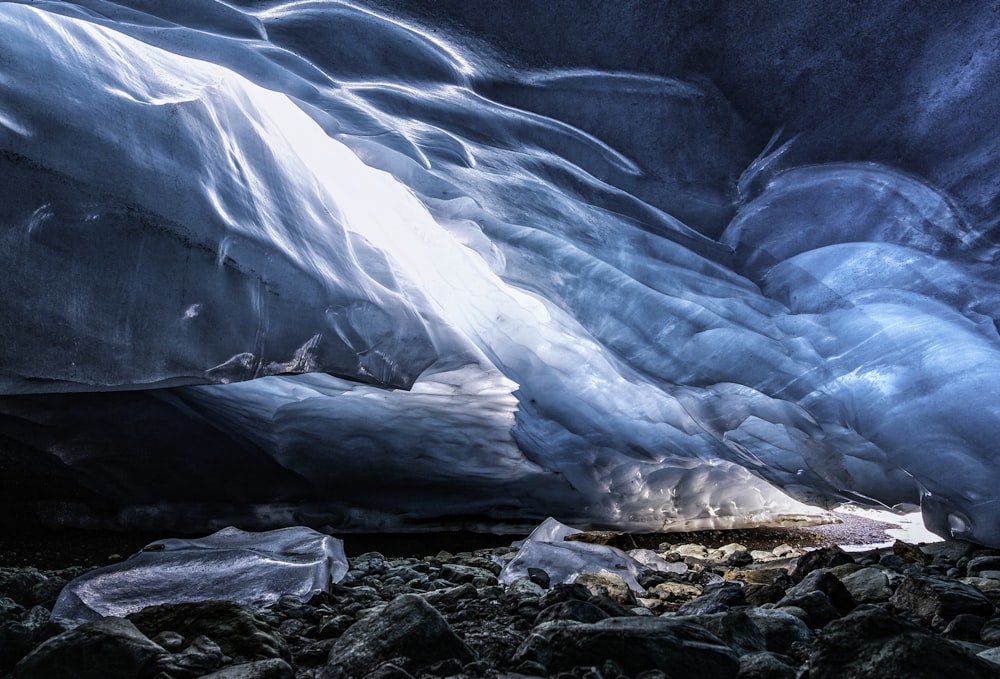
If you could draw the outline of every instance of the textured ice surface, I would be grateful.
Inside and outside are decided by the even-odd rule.
[[[524,540],[516,544],[518,551],[515,557],[505,565],[499,576],[500,582],[508,585],[521,578],[528,577],[528,568],[539,568],[548,573],[551,585],[574,582],[579,575],[586,573],[609,573],[620,576],[633,591],[644,591],[637,579],[647,571],[683,573],[688,569],[684,563],[669,563],[649,550],[635,550],[627,552],[611,546],[586,543],[579,541],[564,541],[567,536],[580,531],[550,518],[543,522]]]
[[[351,530],[532,525],[549,514],[578,525],[689,529],[799,520],[842,501],[922,511],[933,531],[1000,545],[999,469],[993,451],[1000,424],[1000,348],[993,199],[999,143],[973,119],[953,147],[934,135],[975,100],[976,111],[997,104],[984,74],[997,57],[931,63],[903,48],[888,51],[915,112],[907,119],[894,97],[871,96],[894,127],[878,128],[871,108],[807,109],[808,101],[748,103],[737,71],[762,91],[823,91],[857,87],[831,42],[794,47],[783,70],[759,62],[758,38],[773,27],[731,34],[742,10],[733,3],[705,21],[730,35],[714,82],[679,56],[653,76],[592,67],[520,68],[470,38],[343,2],[201,4],[197,10],[91,0],[79,3],[0,3],[0,158],[4,179],[0,204],[0,390],[44,396],[3,398],[4,433],[36,454],[38,468],[109,503],[120,525],[281,525],[295,522]],[[61,410],[51,393],[152,388],[131,405],[94,396],[94,409],[112,428],[88,427]],[[825,21],[791,3],[778,36],[804,34]],[[232,469],[244,484],[219,490],[219,469]],[[86,512],[62,508],[56,519],[86,522]],[[864,154],[881,128],[887,149]],[[885,16],[920,17],[892,3]],[[36,436],[37,426],[57,426],[60,437]],[[755,125],[737,113],[727,96],[741,103]],[[197,436],[226,443],[190,447]],[[139,411],[162,426],[148,432]]]
[[[73,625],[103,616],[121,617],[153,605],[211,600],[229,600],[245,606],[255,607],[272,603],[285,594],[306,598],[317,590],[326,591],[347,572],[348,566],[341,541],[304,527],[291,527],[260,533],[249,533],[230,527],[200,539],[167,539],[152,543],[121,563],[97,569],[71,581],[62,591],[53,609],[53,618]]]

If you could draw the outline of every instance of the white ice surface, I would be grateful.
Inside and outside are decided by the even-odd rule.
[[[285,594],[307,598],[316,591],[326,591],[346,574],[348,566],[341,541],[303,527],[291,527],[260,533],[249,533],[230,527],[200,539],[167,539],[152,543],[123,562],[91,571],[71,581],[61,592],[52,611],[53,619],[73,625],[103,616],[121,617],[153,605],[211,600],[229,600],[248,607],[257,607],[272,603]]]
[[[669,563],[648,550],[635,550],[636,554],[606,545],[592,544],[580,541],[565,541],[566,536],[581,532],[549,517],[524,540],[514,545],[519,549],[516,556],[505,565],[498,578],[501,583],[508,585],[519,579],[528,577],[528,568],[540,568],[548,574],[551,585],[574,582],[579,575],[587,573],[608,573],[620,576],[632,590],[638,592],[645,591],[637,581],[645,572],[656,571],[675,573],[684,573],[688,569],[684,563]]]

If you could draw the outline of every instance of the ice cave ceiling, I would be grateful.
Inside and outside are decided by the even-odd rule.
[[[740,525],[798,517],[844,501],[921,510],[933,531],[1000,546],[1000,342],[997,256],[1000,172],[1000,20],[994,3],[652,2],[407,0],[268,2],[74,2],[0,2],[0,467],[5,511],[57,524],[195,529],[303,524],[340,530],[498,529],[529,525],[550,514],[565,522],[643,530]]]

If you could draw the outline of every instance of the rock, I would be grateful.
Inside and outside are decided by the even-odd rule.
[[[815,643],[809,659],[808,679],[911,679],[915,677],[938,677],[959,676],[963,679],[984,679],[997,676],[997,668],[960,645],[942,638],[875,605],[863,605],[844,617],[832,622],[824,629]]]
[[[995,609],[989,599],[973,586],[942,576],[909,576],[897,588],[890,601],[896,608],[907,611],[928,621],[936,616],[948,621],[963,613],[991,617]]]
[[[454,658],[463,663],[475,661],[475,655],[455,634],[440,613],[418,595],[401,595],[393,600],[378,614],[358,622],[346,630],[333,647],[326,667],[328,676],[336,676],[340,671],[347,676],[363,676],[374,670],[387,659],[401,658],[400,666],[413,675],[439,661]]]
[[[543,609],[535,620],[535,624],[559,620],[569,620],[584,623],[591,623],[611,617],[608,613],[590,602],[575,600],[570,600],[555,604]]]
[[[566,601],[574,600],[583,601],[588,601],[592,596],[589,590],[581,584],[557,584],[549,591],[542,596],[539,601],[539,607],[544,608]]]
[[[0,621],[8,621],[19,620],[26,610],[26,608],[9,597],[0,597]]]
[[[560,621],[537,626],[519,648],[512,661],[512,665],[529,661],[540,663],[551,676],[580,665],[600,667],[610,660],[620,665],[626,675],[633,676],[647,670],[660,670],[676,677],[701,676],[723,679],[737,676],[739,665],[736,654],[720,640],[699,625],[669,618],[643,617],[613,618],[589,624]]]
[[[1000,646],[1000,618],[994,618],[986,621],[980,631],[980,638],[983,643],[992,646]]]
[[[127,616],[142,632],[151,637],[165,631],[177,632],[187,638],[202,634],[215,642],[227,656],[251,660],[282,657],[288,659],[288,650],[283,639],[272,631],[270,627],[247,610],[230,601],[206,601],[152,606]]]
[[[689,601],[701,595],[702,588],[692,584],[676,582],[664,582],[657,585],[650,592],[658,598],[669,601]]]
[[[611,599],[605,594],[598,595],[589,597],[587,601],[596,606],[612,617],[626,617],[634,614],[631,608],[625,605]]]
[[[722,641],[740,656],[763,651],[767,649],[765,636],[751,617],[743,609],[735,609],[724,612],[706,615],[692,616],[676,616],[671,619],[689,622],[702,626]]]
[[[277,658],[272,658],[230,666],[204,676],[200,679],[292,679],[295,674],[294,669],[284,660]]]
[[[292,659],[293,665],[297,668],[310,667],[317,667],[325,665],[336,639],[330,638],[307,642],[292,653]]]
[[[714,551],[721,553],[723,559],[725,559],[737,552],[748,552],[747,546],[737,543],[729,543],[718,548]]]
[[[899,571],[906,567],[907,563],[901,556],[893,553],[882,555],[879,559],[878,564],[888,569]]]
[[[1000,570],[1000,556],[978,556],[969,560],[966,566],[966,575],[972,577],[989,577],[981,575],[984,571],[996,571]]]
[[[515,675],[547,677],[549,673],[547,668],[540,663],[530,660],[525,660],[517,665],[515,668]]]
[[[59,677],[72,677],[76,679],[133,679],[151,677],[173,668],[171,654],[141,633],[134,624],[125,619],[109,617],[86,623],[52,638],[39,646],[16,665],[13,676],[17,679],[51,679]]]
[[[889,580],[882,568],[871,566],[863,568],[843,577],[841,581],[849,592],[856,603],[880,603],[889,600],[893,593]]]
[[[445,589],[428,592],[420,595],[429,603],[435,607],[451,605],[458,601],[479,596],[479,592],[475,586],[470,583],[469,583]]]
[[[991,578],[971,577],[958,578],[959,582],[972,586],[989,598],[994,601],[1000,600],[1000,581]]]
[[[793,586],[793,582],[784,568],[760,568],[744,569],[736,568],[728,570],[722,577],[727,580],[738,580],[745,583],[752,584],[775,584],[785,588]]]
[[[464,565],[483,569],[488,571],[495,576],[499,576],[502,571],[502,565],[497,560],[498,553],[494,550],[477,550],[476,555],[464,560]],[[510,555],[511,559],[516,553],[515,549]]]
[[[931,543],[921,546],[921,550],[934,560],[940,560],[948,563],[955,564],[961,559],[970,557],[977,547],[971,543],[959,540],[946,540],[944,541]]]
[[[573,581],[577,584],[583,585],[595,596],[603,594],[607,596],[612,600],[619,603],[632,606],[636,605],[635,597],[629,586],[622,577],[613,573],[602,572],[598,573],[582,573]]]
[[[854,563],[854,558],[837,546],[832,546],[818,549],[804,554],[799,557],[791,576],[796,582],[800,581],[811,572],[819,568],[830,568],[844,564]]]
[[[32,569],[18,569],[3,574],[0,578],[0,592],[4,596],[27,608],[39,603],[38,592],[42,591],[48,579],[45,575]],[[62,585],[66,584],[63,580]]]
[[[702,594],[680,606],[678,613],[682,615],[701,615],[724,611],[733,606],[740,606],[746,604],[742,584],[735,581],[713,583],[705,586]]]
[[[7,620],[0,623],[0,667],[9,668],[31,651],[35,630],[22,622],[15,620]]]
[[[529,567],[527,570],[528,579],[543,589],[548,589],[551,585],[551,579],[547,572],[543,569],[539,568]]]
[[[843,583],[836,577],[824,569],[816,569],[809,573],[795,586],[787,590],[787,598],[793,598],[814,592],[820,592],[826,595],[838,613],[844,615],[854,608],[856,604],[852,596]],[[780,601],[775,605],[782,605]]]
[[[733,553],[725,559],[724,563],[729,566],[738,567],[747,566],[753,563],[754,560],[750,553],[746,551],[738,551]]]
[[[682,557],[694,557],[700,559],[708,559],[708,550],[705,546],[698,544],[683,544],[672,547],[670,551],[671,553],[676,554]]]
[[[958,615],[952,620],[948,624],[943,631],[942,635],[950,639],[972,642],[979,642],[981,638],[981,632],[986,622],[985,617],[963,613]]]
[[[736,679],[795,679],[797,672],[797,668],[791,666],[780,655],[767,651],[742,655],[740,659],[739,672]]]
[[[808,627],[800,618],[785,611],[776,609],[747,608],[746,613],[764,636],[766,650],[778,653],[787,653],[796,644],[802,644],[811,642],[814,636]]]
[[[441,567],[441,577],[457,585],[460,584],[471,583],[478,578],[481,578],[483,582],[491,584],[497,584],[497,578],[491,571],[481,568],[474,567],[456,564],[447,564]]]
[[[751,606],[760,606],[766,604],[773,604],[785,597],[785,591],[782,587],[772,584],[765,585],[757,584],[749,584],[744,587],[744,592],[746,603]]]
[[[816,629],[821,628],[841,615],[828,596],[820,591],[812,591],[793,596],[787,596],[775,604],[775,608],[779,610],[786,610],[794,615],[800,616],[804,613],[804,621],[811,627]]]
[[[182,651],[185,645],[185,640],[183,636],[178,633],[171,631],[163,631],[151,637],[153,641],[165,649],[173,653]]]
[[[896,540],[892,547],[893,553],[903,559],[904,563],[927,565],[931,564],[932,558],[926,554],[918,547],[900,540]]]
[[[192,639],[189,645],[181,652],[174,655],[174,665],[190,676],[199,677],[220,668],[223,664],[231,659],[224,654],[218,644],[203,635],[198,635]]]
[[[510,583],[507,589],[507,594],[513,596],[524,596],[528,597],[539,598],[545,594],[545,590],[527,577],[517,579]]]
[[[792,546],[785,543],[774,548],[772,552],[776,558],[781,558],[797,557],[804,554],[803,550]]]
[[[823,570],[832,574],[842,580],[847,576],[865,568],[873,566],[874,560],[872,564],[865,564],[857,563],[843,564]]]

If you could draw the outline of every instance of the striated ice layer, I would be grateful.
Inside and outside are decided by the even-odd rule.
[[[272,4],[245,10],[210,1],[191,12],[90,0],[80,3],[0,3],[5,37],[0,46],[0,162],[4,168],[0,262],[0,390],[12,394],[176,388],[147,394],[150,413],[171,425],[153,433],[107,414],[124,433],[113,440],[53,412],[56,400],[5,399],[1,406],[12,435],[65,477],[114,504],[120,524],[207,526],[230,519],[257,527],[295,522],[351,531],[531,525],[550,514],[570,523],[644,530],[709,528],[809,520],[841,501],[924,511],[929,526],[942,533],[1000,545],[993,439],[1000,430],[1000,352],[994,243],[952,198],[917,177],[871,161],[787,165],[798,140],[765,139],[705,77],[670,78],[586,69],[517,70],[461,41],[339,1]],[[160,443],[207,431],[227,444],[194,449]],[[168,448],[154,484],[141,470],[142,450]],[[59,422],[65,435],[56,443],[24,433],[42,421]],[[248,488],[219,488],[218,468],[233,468]]]

